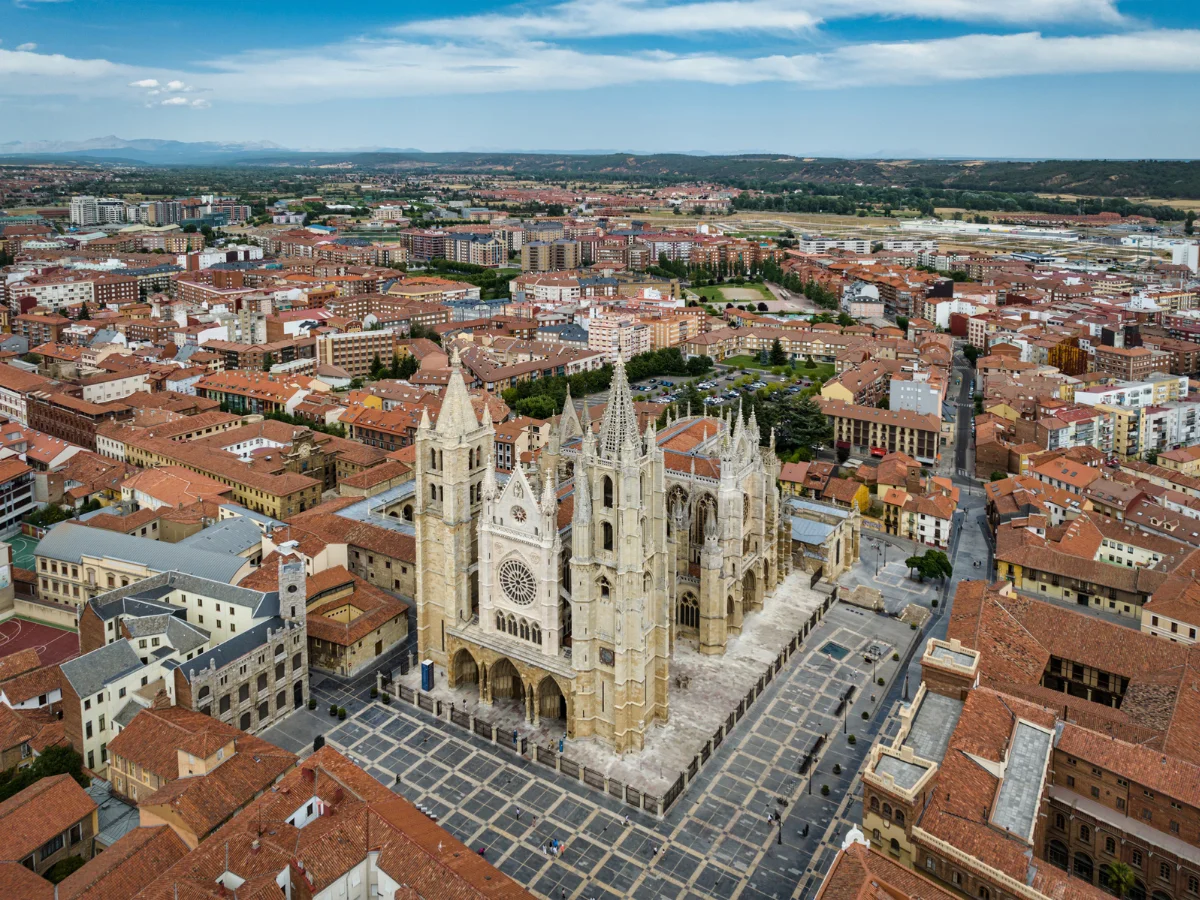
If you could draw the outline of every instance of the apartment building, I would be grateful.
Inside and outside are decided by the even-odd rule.
[[[553,241],[537,241],[524,243],[521,247],[521,267],[523,272],[535,273],[578,269],[582,262],[579,241],[561,238]]]
[[[368,375],[375,357],[388,365],[397,349],[397,340],[400,336],[392,329],[386,329],[318,335],[316,339],[316,357],[318,365],[332,365],[344,370],[354,378]]]
[[[1152,373],[1169,369],[1171,362],[1171,355],[1165,352],[1152,350],[1147,347],[1113,347],[1101,345],[1095,348],[1094,362],[1096,371],[1112,375],[1127,381],[1144,381]]]
[[[879,457],[896,452],[904,453],[927,465],[938,460],[941,434],[941,418],[935,415],[923,415],[903,410],[884,410],[847,404],[839,400],[821,399],[820,407],[832,424],[836,445],[853,451]]]
[[[588,349],[601,353],[606,362],[615,362],[618,356],[625,361],[640,353],[651,350],[650,328],[636,317],[611,314],[603,314],[588,319]]]
[[[474,234],[449,233],[445,235],[444,248],[446,258],[454,261],[492,268],[500,267],[507,262],[507,250],[504,243],[489,234]]]

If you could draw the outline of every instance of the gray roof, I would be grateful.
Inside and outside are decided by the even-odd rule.
[[[181,663],[180,667],[188,681],[192,680],[193,673],[200,673],[214,663],[214,669],[220,670],[257,649],[267,641],[267,631],[278,631],[285,626],[284,620],[276,616],[244,632],[240,632],[191,660]]]
[[[112,794],[110,782],[93,777],[90,784],[85,790],[98,806],[98,823],[99,831],[96,836],[97,841],[109,847],[126,834],[139,826],[139,813],[136,807],[121,800]]]
[[[168,621],[166,633],[168,642],[175,651],[184,654],[191,652],[208,642],[211,636],[208,631],[195,625],[178,618],[173,618]]]
[[[61,664],[60,670],[80,698],[96,694],[109,682],[142,668],[142,662],[127,640],[122,639]]]
[[[414,480],[409,480],[336,511],[335,515],[350,520],[374,525],[407,535],[415,535],[415,524],[400,518],[384,515],[378,511],[414,494],[416,487]]]
[[[245,561],[239,557],[180,544],[172,544],[64,521],[53,527],[37,546],[36,556],[77,564],[81,563],[83,554],[137,563],[157,572],[178,571],[229,584]]]
[[[238,605],[251,609],[255,617],[278,615],[278,592],[262,592],[176,571],[167,571],[150,576],[134,584],[112,590],[96,597],[90,603],[103,618],[110,618],[127,610],[146,610],[127,614],[151,614],[155,611],[170,610],[177,613],[182,610],[169,604],[159,603],[158,599],[176,590]],[[125,606],[110,606],[118,601],[124,601]]]
[[[934,692],[926,692],[902,746],[910,746],[917,757],[939,763],[943,760],[951,737],[961,714],[963,702]]]
[[[121,709],[113,719],[114,723],[118,725],[122,728],[128,727],[137,714],[145,708],[142,704],[131,698]]]
[[[243,517],[229,518],[193,534],[178,542],[175,546],[193,548],[231,555],[241,556],[252,549],[261,547],[263,532],[255,522]]]
[[[152,635],[160,635],[166,633],[168,622],[173,616],[166,614],[155,615],[127,618],[124,623],[132,638],[144,637]]]
[[[99,329],[94,334],[89,342],[89,346],[94,346],[105,343],[112,343],[119,335],[118,331],[111,329]]]
[[[843,518],[848,518],[852,514],[850,509],[839,507],[833,504],[825,503],[798,498],[788,498],[786,504],[795,512],[802,514],[805,510],[828,515],[834,515]]]
[[[829,525],[799,516],[791,516],[791,532],[792,540],[801,543],[812,545],[821,545],[834,530],[835,526]]]
[[[268,515],[247,508],[236,504],[226,503],[219,507],[222,512],[227,511],[232,514],[255,522],[262,526],[283,526],[285,523]]]
[[[915,764],[890,755],[881,755],[874,769],[877,773],[892,776],[897,786],[907,790],[912,788],[929,769],[928,767]]]
[[[1040,789],[1049,759],[1052,741],[1052,734],[1019,719],[1009,751],[1004,773],[996,799],[993,817],[995,823],[1027,841],[1032,839],[1041,794]]]

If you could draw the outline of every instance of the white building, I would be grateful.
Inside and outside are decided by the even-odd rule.
[[[71,224],[79,226],[91,226],[100,224],[100,215],[97,200],[92,196],[77,196],[70,199],[69,214]]]
[[[868,255],[871,251],[871,241],[867,239],[849,239],[804,235],[798,242],[798,249],[806,253],[816,254],[825,253],[832,249],[844,250],[860,255]]]

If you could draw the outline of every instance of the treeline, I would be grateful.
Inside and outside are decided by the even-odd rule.
[[[425,264],[426,270],[431,273],[451,278],[480,287],[480,300],[508,299],[511,295],[509,286],[513,273],[509,271],[443,259],[430,259]]]
[[[607,364],[601,368],[572,375],[522,381],[514,387],[502,391],[503,399],[515,413],[545,420],[562,412],[568,385],[572,395],[577,398],[607,390],[611,384],[612,366]],[[706,355],[685,360],[679,348],[665,348],[633,356],[626,364],[626,373],[630,382],[661,376],[698,377],[712,371],[712,361]]]
[[[1095,197],[1068,200],[1029,193],[970,190],[939,189],[923,187],[905,188],[856,185],[821,184],[809,182],[801,185],[779,183],[758,185],[755,189],[766,193],[742,193],[732,200],[735,209],[802,213],[821,213],[842,215],[891,214],[901,211],[914,211],[924,215],[933,215],[935,208],[961,208],[967,210],[1040,213],[1056,215],[1093,215],[1103,212],[1114,212],[1124,216],[1135,214],[1165,220],[1184,219],[1184,211],[1164,205],[1131,202],[1123,197]]]

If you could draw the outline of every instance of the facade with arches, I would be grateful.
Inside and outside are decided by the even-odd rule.
[[[640,430],[622,362],[617,361],[600,429],[584,428],[570,398],[535,466],[498,474],[488,451],[492,422],[475,419],[456,358],[436,430],[425,420],[418,430],[414,518],[417,536],[419,651],[445,669],[451,687],[477,691],[482,703],[516,702],[529,722],[560,718],[569,737],[597,737],[622,753],[642,749],[648,727],[669,717],[669,664],[676,640],[692,640],[702,653],[722,653],[747,613],[758,609],[784,573],[774,451],[757,445],[758,425],[751,419],[683,418],[658,431],[652,422]]]

